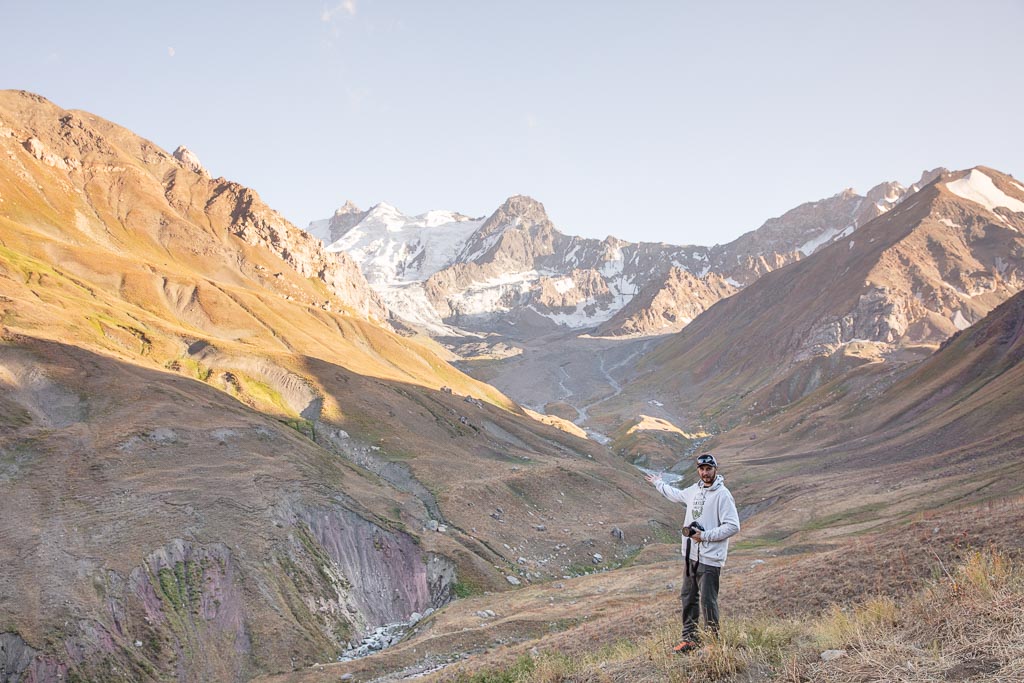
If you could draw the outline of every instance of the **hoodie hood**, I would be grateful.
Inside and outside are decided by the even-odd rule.
[[[706,487],[703,485],[703,481],[701,479],[700,483],[702,487],[707,489],[710,491],[714,491],[724,486],[724,478],[722,474],[718,474],[713,482],[710,486]]]

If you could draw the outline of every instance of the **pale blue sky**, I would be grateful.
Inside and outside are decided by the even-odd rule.
[[[191,2],[0,0],[5,31],[0,46],[0,87],[33,90],[65,108],[84,109],[119,123],[171,151],[179,144],[189,145],[211,172],[255,188],[268,203],[302,228],[351,199],[364,208],[384,200],[411,214],[442,207],[475,216],[491,213],[509,194],[528,194],[543,202],[557,227],[568,234],[708,245],[727,241],[796,205],[853,187],[862,193],[881,180],[915,181],[924,168],[988,165],[1020,177],[1024,170],[1024,39],[1024,3],[1018,0],[843,2],[388,2],[381,0]]]

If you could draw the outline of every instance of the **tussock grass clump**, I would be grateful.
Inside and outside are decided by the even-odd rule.
[[[822,650],[839,649],[854,644],[875,642],[890,628],[899,623],[899,607],[892,598],[884,596],[870,599],[863,604],[852,608],[834,605],[815,623],[813,630],[813,640]]]
[[[994,550],[974,551],[956,568],[900,606],[885,598],[874,599],[855,609],[847,611],[833,609],[813,624],[812,633],[818,646],[847,650],[848,656],[826,663],[806,657],[803,664],[791,661],[788,680],[917,682],[943,680],[1024,680],[1024,565]]]

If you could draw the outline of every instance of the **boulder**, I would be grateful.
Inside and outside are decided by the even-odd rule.
[[[839,658],[845,657],[847,654],[846,650],[833,649],[824,651],[820,655],[821,661],[826,662],[832,661]]]

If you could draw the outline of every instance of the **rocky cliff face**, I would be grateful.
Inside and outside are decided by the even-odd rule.
[[[370,288],[355,262],[345,255],[327,251],[319,241],[291,225],[263,204],[252,190],[233,183],[227,183],[214,189],[206,211],[219,211],[229,222],[231,232],[251,245],[267,250],[277,255],[302,276],[322,281],[331,293],[359,315],[382,322],[388,315],[383,304]]]
[[[338,599],[328,610],[341,612],[354,622],[361,633],[383,625],[405,620],[414,612],[422,613],[430,607],[439,607],[451,600],[456,568],[450,561],[438,555],[423,553],[410,536],[384,529],[343,508],[329,509],[306,509],[295,511],[297,533],[301,536],[304,528],[330,560],[325,566],[336,568]]]
[[[716,302],[735,293],[739,289],[729,281],[714,273],[699,277],[674,266],[662,281],[653,281],[613,317],[597,328],[596,334],[602,336],[642,336],[654,333],[667,333],[679,331]]]

